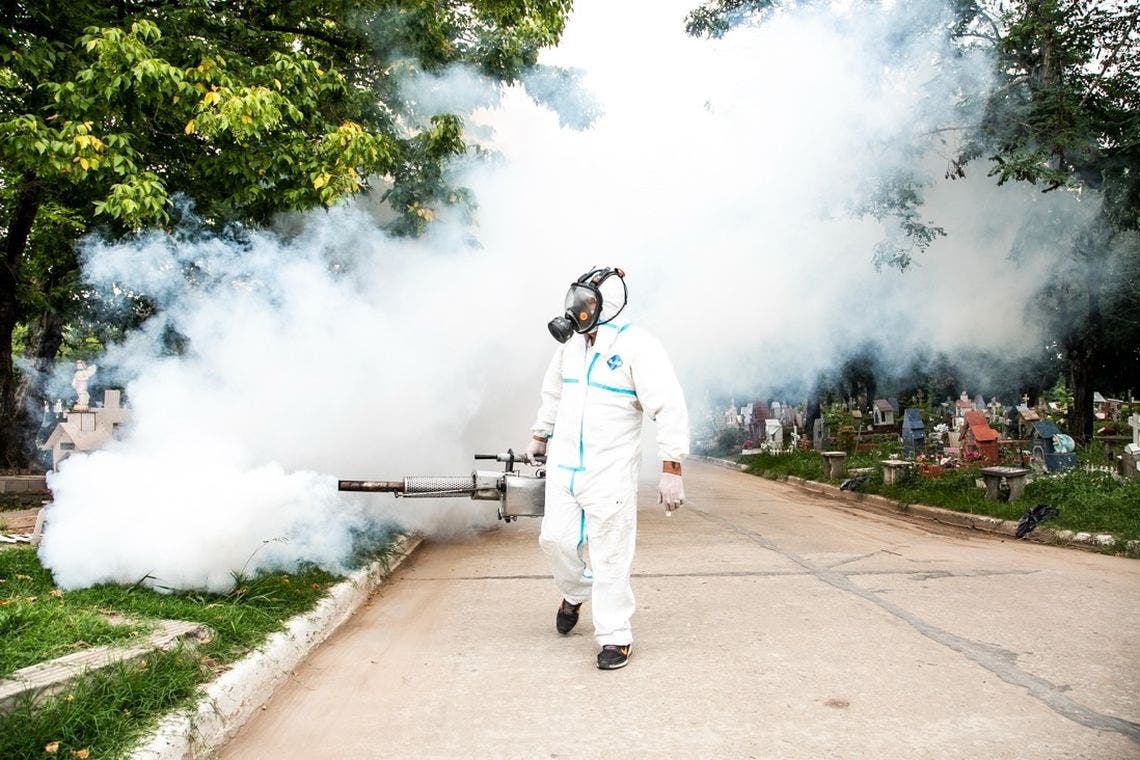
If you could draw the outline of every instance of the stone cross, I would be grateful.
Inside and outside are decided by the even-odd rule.
[[[1129,418],[1129,425],[1133,430],[1133,444],[1140,447],[1140,414],[1133,413]]]
[[[104,389],[104,406],[99,410],[99,425],[115,433],[118,425],[129,422],[131,418],[131,410],[121,406],[121,391],[113,389]]]
[[[991,422],[999,422],[1002,417],[1003,407],[994,396],[989,405],[990,415],[989,415]]]

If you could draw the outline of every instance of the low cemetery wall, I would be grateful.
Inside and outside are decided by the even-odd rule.
[[[43,501],[51,499],[51,494],[47,486],[46,477],[43,473],[37,473],[27,470],[16,470],[14,471],[0,471],[0,507],[9,506],[39,506]]]

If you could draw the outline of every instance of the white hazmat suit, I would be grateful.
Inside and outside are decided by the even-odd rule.
[[[635,549],[637,480],[643,414],[648,413],[657,423],[658,454],[661,460],[682,461],[689,451],[688,411],[675,372],[660,342],[644,330],[626,322],[615,321],[598,326],[594,345],[587,345],[586,335],[577,334],[557,349],[542,381],[541,404],[532,433],[548,439],[545,508],[539,541],[552,566],[554,580],[566,600],[575,604],[590,600],[598,645],[633,643],[630,622],[635,607],[629,577]]]

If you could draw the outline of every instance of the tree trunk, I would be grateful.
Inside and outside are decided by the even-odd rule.
[[[43,313],[30,325],[25,354],[31,366],[26,368],[17,386],[16,399],[16,407],[28,411],[29,425],[34,425],[41,419],[34,411],[43,408],[46,401],[50,406],[51,401],[46,392],[56,364],[56,360],[63,341],[64,317],[60,312],[50,309]]]
[[[1090,443],[1094,432],[1093,385],[1099,380],[1104,358],[1104,321],[1100,306],[1100,290],[1104,281],[1104,261],[1091,253],[1085,263],[1085,275],[1087,313],[1081,325],[1066,344],[1066,359],[1073,396],[1072,405],[1067,414],[1070,435],[1082,444]]]
[[[1069,433],[1075,440],[1083,444],[1091,443],[1093,432],[1093,421],[1094,363],[1096,337],[1092,337],[1086,332],[1069,353],[1069,381],[1073,396],[1072,404],[1067,414]]]
[[[18,399],[18,378],[13,362],[12,339],[18,316],[17,284],[20,266],[41,201],[41,188],[36,176],[29,174],[24,177],[3,243],[4,262],[0,269],[0,465],[7,467],[28,467],[34,444],[34,430],[31,417]]]

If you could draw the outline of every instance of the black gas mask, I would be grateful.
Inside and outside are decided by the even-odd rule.
[[[584,274],[571,284],[566,296],[564,315],[549,321],[548,328],[553,337],[561,343],[565,343],[576,333],[583,334],[591,332],[598,326],[612,321],[626,306],[627,292],[624,280],[624,271],[618,268],[596,268]],[[606,289],[612,297],[607,301],[603,299],[602,286],[610,277],[616,277],[620,287],[619,291],[612,282]],[[620,292],[620,300],[616,297]]]

